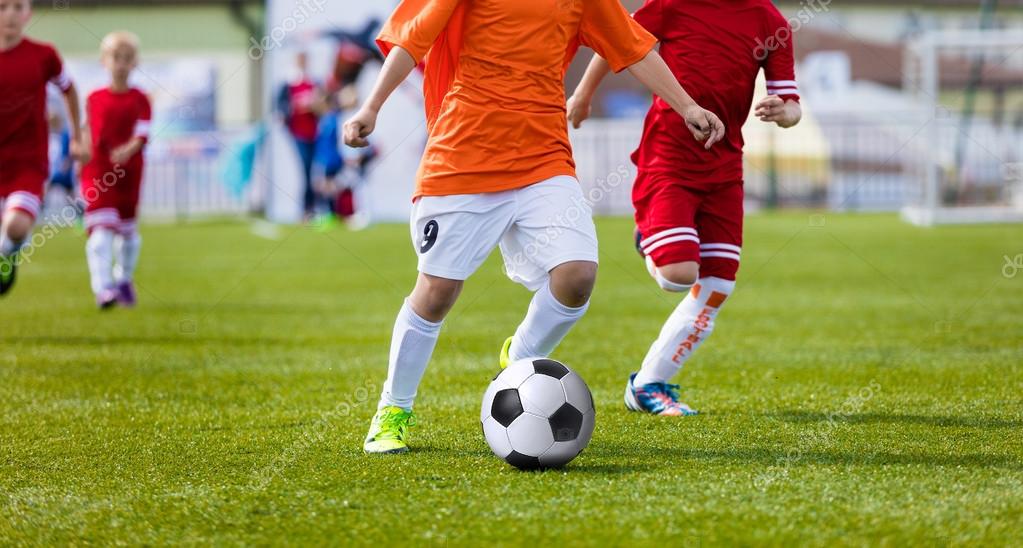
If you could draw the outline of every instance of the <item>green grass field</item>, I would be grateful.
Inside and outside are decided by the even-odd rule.
[[[890,217],[797,213],[754,215],[748,221],[739,288],[719,319],[718,329],[680,376],[687,401],[704,412],[698,417],[676,420],[629,414],[619,399],[626,376],[635,368],[675,301],[655,288],[631,247],[631,224],[625,219],[601,219],[602,271],[590,313],[555,354],[586,377],[597,401],[597,427],[591,446],[564,470],[522,473],[491,456],[478,425],[479,400],[495,370],[497,350],[523,314],[530,295],[504,278],[495,256],[473,279],[448,321],[420,394],[413,452],[405,456],[365,457],[360,446],[384,378],[392,319],[414,279],[414,257],[405,226],[380,226],[361,233],[284,228],[277,240],[256,236],[246,223],[145,226],[138,309],[96,312],[89,293],[81,235],[67,230],[37,250],[0,312],[0,544],[227,544],[530,543],[683,545],[1021,545],[1023,539],[1023,275],[1003,276],[1004,257],[1023,253],[1023,228],[1008,226],[917,229]]]

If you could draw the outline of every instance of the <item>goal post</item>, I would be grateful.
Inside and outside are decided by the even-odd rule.
[[[1023,29],[946,31],[928,32],[911,41],[905,51],[904,90],[918,108],[914,115],[917,134],[902,153],[910,182],[901,216],[908,222],[923,226],[954,224],[1002,222],[1023,222]]]

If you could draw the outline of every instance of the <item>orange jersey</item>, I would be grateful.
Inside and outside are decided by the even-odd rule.
[[[403,0],[384,26],[377,40],[385,55],[397,45],[425,64],[425,93],[429,136],[418,174],[415,196],[497,192],[526,186],[560,175],[576,176],[567,129],[564,86],[565,70],[581,44],[593,48],[618,72],[644,58],[653,48],[657,40],[630,17],[618,0]]]

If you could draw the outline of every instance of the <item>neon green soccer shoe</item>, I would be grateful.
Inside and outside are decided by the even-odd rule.
[[[15,256],[10,258],[0,257],[0,297],[10,291],[14,284],[16,278],[17,268],[17,258]]]
[[[374,454],[392,454],[403,453],[409,450],[407,443],[410,427],[415,426],[416,420],[414,413],[395,406],[387,406],[379,410],[373,418],[367,437],[364,443],[364,452]]]
[[[499,362],[501,369],[506,369],[511,362],[510,357],[510,347],[512,343],[513,337],[508,337],[505,341],[500,352]]]

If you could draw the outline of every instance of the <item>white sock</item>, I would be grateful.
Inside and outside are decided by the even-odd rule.
[[[19,241],[13,240],[5,234],[0,235],[0,257],[7,258],[14,256],[23,246],[25,240]]]
[[[514,361],[519,359],[549,356],[579,319],[584,315],[590,303],[578,308],[572,308],[564,305],[557,300],[552,293],[548,282],[536,292],[528,308],[526,316],[515,332],[509,351],[510,358]]]
[[[424,319],[414,312],[407,298],[396,319],[392,335],[388,373],[379,404],[379,408],[387,406],[395,406],[411,411],[418,387],[432,355],[443,322],[434,323]]]
[[[716,316],[724,302],[734,290],[736,282],[712,277],[700,278],[695,286],[672,313],[662,328],[659,336],[650,348],[643,362],[642,367],[634,382],[635,387],[655,382],[667,382],[680,370],[685,362],[700,345],[712,332]]]
[[[116,259],[113,272],[114,278],[117,283],[128,282],[132,281],[139,257],[142,241],[140,234],[134,229],[128,233],[119,235],[115,240],[115,257]]]
[[[111,230],[106,228],[94,228],[91,233],[86,244],[87,261],[89,267],[91,282],[91,287],[94,294],[98,294],[102,291],[113,287],[113,245],[115,233]]]

